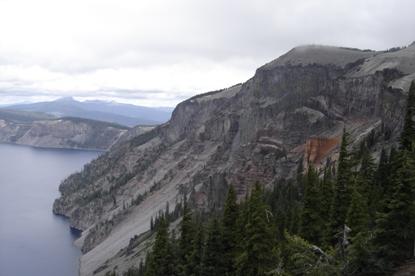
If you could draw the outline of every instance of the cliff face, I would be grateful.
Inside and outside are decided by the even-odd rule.
[[[349,130],[357,143],[369,135],[371,131],[387,131],[391,138],[382,142],[382,146],[389,147],[396,142],[396,138],[400,131],[409,83],[415,76],[415,45],[394,53],[366,52],[338,48],[309,46],[296,48],[278,59],[258,69],[254,77],[242,84],[217,93],[211,93],[190,99],[178,105],[168,123],[109,152],[84,168],[83,172],[68,177],[60,186],[63,196],[54,202],[54,211],[70,217],[72,226],[86,231],[80,241],[86,254],[81,259],[81,275],[90,275],[107,260],[113,258],[123,248],[127,246],[130,238],[149,229],[149,222],[168,201],[171,209],[184,194],[188,195],[191,205],[202,211],[209,211],[213,208],[220,208],[230,183],[236,186],[239,196],[243,197],[251,188],[257,178],[267,185],[295,174],[301,158],[317,164],[336,154],[344,125]],[[119,268],[132,264],[133,258],[105,265],[110,269],[116,264]],[[104,274],[106,270],[102,269],[97,275]]]
[[[132,129],[114,124],[110,124],[97,121],[78,119],[74,118],[72,119],[46,120],[41,120],[37,121],[16,123],[0,119],[0,142],[9,142],[19,144],[42,147],[55,148],[70,148],[83,149],[108,150],[115,145],[119,144],[128,140],[135,136],[144,133],[154,127],[137,127]]]

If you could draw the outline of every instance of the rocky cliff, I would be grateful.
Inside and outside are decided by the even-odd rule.
[[[379,143],[382,147],[389,147],[395,143],[401,128],[406,96],[411,79],[415,79],[415,45],[393,53],[364,51],[350,49],[320,46],[304,46],[296,48],[279,58],[257,69],[255,76],[244,83],[228,89],[194,97],[178,105],[169,122],[103,155],[91,164],[86,165],[83,171],[67,178],[60,186],[62,197],[56,200],[53,208],[54,212],[70,217],[71,226],[85,231],[78,243],[86,254],[81,257],[81,275],[92,275],[95,270],[100,276],[117,264],[119,270],[138,261],[134,258],[124,257],[117,259],[117,253],[128,245],[131,238],[148,230],[151,216],[155,216],[169,202],[171,209],[184,194],[188,195],[191,205],[203,212],[208,212],[215,208],[220,208],[229,184],[234,184],[241,198],[249,191],[257,178],[266,186],[294,175],[303,157],[317,165],[336,155],[340,136],[345,125],[357,143],[366,138],[371,132],[388,133]]]
[[[153,128],[148,126],[139,126],[131,129],[120,125],[78,118],[62,118],[64,119],[46,120],[37,120],[29,122],[22,122],[11,120],[0,119],[0,142],[6,142],[33,146],[53,148],[70,148],[81,149],[108,150],[112,147],[128,140]]]

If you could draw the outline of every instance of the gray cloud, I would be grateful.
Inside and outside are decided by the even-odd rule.
[[[339,0],[335,1],[314,0],[310,1],[293,0],[221,1],[217,0],[203,1],[181,0],[177,1],[157,0],[151,2],[122,0],[86,1],[19,0],[15,1],[0,1],[0,90],[8,92],[6,97],[3,93],[0,103],[30,99],[45,99],[69,95],[74,95],[82,99],[92,98],[111,99],[148,105],[175,105],[180,101],[195,94],[227,87],[250,78],[258,67],[274,59],[300,44],[319,44],[379,50],[408,45],[414,40],[415,18],[412,13],[415,8],[415,2],[410,0],[382,1]]]

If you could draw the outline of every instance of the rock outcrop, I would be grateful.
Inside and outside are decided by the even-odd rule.
[[[138,262],[133,258],[116,259],[117,253],[128,245],[131,238],[148,230],[151,218],[169,202],[171,209],[187,193],[192,206],[203,212],[209,212],[214,208],[220,209],[229,184],[235,185],[240,198],[250,191],[254,180],[259,179],[266,185],[294,176],[302,158],[317,164],[336,154],[344,125],[351,133],[357,144],[372,131],[389,133],[388,138],[381,141],[382,146],[389,147],[395,143],[401,129],[406,97],[410,81],[415,78],[415,45],[393,53],[373,52],[331,47],[303,46],[294,49],[276,60],[257,69],[255,76],[244,83],[228,89],[192,98],[178,105],[169,122],[112,150],[86,166],[83,171],[67,178],[60,186],[62,197],[54,202],[54,212],[70,217],[71,226],[85,231],[79,243],[86,240],[85,253],[81,258],[80,275],[92,275],[94,271],[100,271],[95,275],[103,275],[117,265],[120,270]]]
[[[139,126],[131,129],[120,125],[78,118],[65,118],[67,119],[41,120],[30,122],[18,122],[8,121],[0,119],[0,142],[4,142],[41,147],[56,148],[72,148],[77,149],[108,150],[112,147],[154,128],[150,126]]]

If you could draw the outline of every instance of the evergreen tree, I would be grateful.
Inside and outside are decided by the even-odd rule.
[[[365,232],[360,232],[352,238],[352,244],[347,248],[349,265],[347,269],[348,274],[367,275],[375,275],[379,274],[379,272],[374,265],[375,262],[373,258],[370,247],[369,240]]]
[[[275,211],[273,218],[273,220],[271,216],[268,212],[267,220],[272,220],[273,222],[270,226],[270,227],[269,231],[274,232],[274,238],[279,242],[284,240],[284,231],[286,227],[286,215],[282,208],[283,207],[278,206]]]
[[[357,177],[358,177],[357,181],[359,182],[360,192],[363,194],[369,195],[371,190],[373,190],[375,186],[375,182],[374,181],[376,177],[376,167],[373,156],[370,153],[369,149],[366,146],[363,151],[363,153],[361,163],[361,167]]]
[[[400,150],[404,150],[413,151],[413,150],[415,146],[415,124],[413,118],[415,114],[415,81],[412,81],[408,94],[407,104],[406,109],[406,113],[405,115],[403,129],[401,133],[400,140]]]
[[[324,170],[324,175],[320,185],[320,207],[321,205],[320,212],[320,216],[323,221],[323,223],[325,226],[329,222],[330,214],[329,210],[330,210],[333,199],[333,184],[331,171],[330,166],[326,166]]]
[[[158,276],[177,275],[177,270],[176,261],[171,244],[169,236],[168,223],[162,215],[159,220],[159,224],[152,253],[148,262],[148,266],[144,276]]]
[[[154,230],[154,221],[152,215],[151,217],[150,224],[150,229],[152,233]]]
[[[344,227],[345,222],[351,199],[352,183],[352,169],[355,165],[355,163],[352,159],[352,154],[347,150],[351,144],[350,138],[350,134],[344,126],[339,156],[338,168],[336,180],[333,189],[333,199],[330,211],[330,220],[328,226],[328,237],[329,244],[333,245],[338,241],[335,237]]]
[[[240,202],[239,207],[239,215],[236,221],[236,226],[237,224],[236,231],[236,238],[235,236],[236,244],[236,254],[237,256],[243,252],[244,242],[244,241],[246,237],[245,227],[248,222],[248,207],[249,197],[245,197],[244,201]],[[234,265],[236,263],[235,262],[236,258],[234,261]]]
[[[236,242],[237,230],[237,226],[236,222],[239,216],[239,207],[237,203],[237,195],[234,186],[230,184],[225,202],[222,221],[224,256],[226,268],[226,272],[229,276],[234,273],[234,268],[233,262],[235,258],[237,240]]]
[[[180,270],[183,271],[187,261],[188,256],[191,254],[192,248],[192,242],[194,234],[195,226],[194,228],[194,223],[192,219],[192,213],[189,207],[187,202],[184,202],[183,212],[183,216],[182,221],[180,227],[180,237],[178,241],[178,258]],[[184,275],[184,273],[181,274]]]
[[[318,175],[312,165],[309,166],[306,176],[306,183],[304,199],[303,198],[304,204],[301,216],[300,235],[312,244],[316,245],[320,245],[320,240],[322,236],[322,231],[321,226],[323,225],[323,221],[320,216],[321,210],[321,205],[320,207],[321,200],[319,190],[319,180]]]
[[[367,199],[358,192],[358,187],[355,187],[353,190],[351,202],[349,210],[347,215],[346,222],[347,226],[352,230],[349,235],[351,238],[355,237],[358,233],[362,233],[366,235],[368,229],[369,215],[367,212]]]
[[[170,211],[169,206],[169,202],[166,202],[165,215],[164,215],[166,220],[169,222],[171,222]]]
[[[197,224],[197,229],[191,244],[192,246],[192,250],[190,254],[187,258],[187,263],[185,267],[185,275],[192,276],[201,275],[202,267],[202,257],[204,245],[204,237],[205,239],[203,225],[201,220],[199,220]]]
[[[407,258],[413,257],[414,233],[415,233],[414,222],[415,207],[414,203],[415,193],[414,195],[415,172],[415,160],[412,153],[405,150],[402,152],[398,153],[392,162],[392,166],[397,170],[393,170],[390,179],[390,186],[387,190],[382,201],[383,208],[376,221],[376,225],[374,233],[374,239],[377,249],[378,257],[387,261],[391,267],[395,266],[401,263]]]
[[[248,203],[247,222],[244,229],[245,231],[245,236],[242,242],[242,251],[236,259],[236,263],[237,275],[264,275],[274,269],[276,264],[275,249],[276,243],[271,231],[271,222],[267,216],[267,206],[261,201],[262,191],[262,186],[259,181],[256,181],[253,188],[251,195],[247,203]]]
[[[365,219],[370,219],[370,223],[366,222],[367,226],[373,228],[377,210],[379,209],[379,199],[380,190],[376,183],[376,167],[374,159],[366,146],[363,150],[363,154],[361,162],[361,166],[360,170],[357,175],[356,181],[356,185],[355,189],[357,189],[356,194],[362,198],[361,206],[358,208],[364,208],[363,212],[369,216],[365,215]],[[358,232],[352,231],[352,237]],[[352,195],[352,202],[353,200],[353,193]],[[351,226],[348,224],[349,228]]]
[[[225,275],[226,265],[224,257],[223,238],[220,223],[218,218],[216,212],[210,221],[206,233],[205,244],[203,253],[202,258],[202,264],[201,275],[206,276],[211,276],[218,275],[216,276]]]
[[[297,203],[295,203],[293,207],[292,207],[290,219],[290,224],[288,229],[289,233],[293,235],[297,234],[299,230],[300,218],[300,211]]]
[[[376,175],[376,180],[379,192],[378,198],[378,202],[383,196],[384,192],[385,192],[388,185],[389,171],[389,159],[386,151],[383,147],[381,153]],[[379,210],[379,206],[377,209]]]

